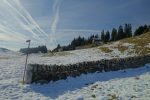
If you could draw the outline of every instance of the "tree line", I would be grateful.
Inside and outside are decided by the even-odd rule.
[[[60,51],[58,50],[65,51],[74,50],[77,48],[75,47],[82,46],[92,44],[93,37],[94,38],[102,37],[100,38],[103,43],[105,43],[113,41],[117,41],[122,39],[127,38],[134,36],[137,36],[149,31],[150,31],[150,24],[149,26],[147,25],[140,26],[134,31],[136,32],[132,32],[132,25],[130,24],[126,24],[123,26],[121,25],[117,28],[119,29],[114,28],[110,31],[108,30],[106,31],[102,30],[101,35],[96,34],[95,36],[94,34],[87,38],[82,37],[80,36],[76,38],[73,39],[70,44],[66,46],[61,46],[59,43],[56,48],[51,51],[56,52]]]
[[[39,53],[39,52],[43,53],[47,53],[48,51],[46,46],[37,46],[39,47],[29,48],[22,48],[21,47],[20,52],[27,54],[28,52],[28,54],[33,53]]]
[[[64,51],[75,50],[76,48],[77,47],[82,46],[89,45],[93,43],[93,38],[99,38],[100,36],[100,40],[104,43],[110,42],[112,41],[116,41],[126,38],[134,36],[137,36],[147,32],[150,31],[150,24],[149,26],[147,25],[140,26],[134,31],[136,32],[132,32],[132,28],[131,24],[126,24],[123,26],[121,25],[117,28],[119,29],[114,28],[110,31],[108,30],[106,31],[102,30],[100,35],[98,34],[95,35],[95,34],[92,35],[87,38],[82,37],[80,36],[76,38],[73,39],[70,44],[65,46],[61,46],[60,44],[56,45],[58,46],[51,51],[53,52]],[[39,53],[39,52],[43,53],[47,53],[48,51],[46,46],[40,46],[36,47],[27,49],[29,48],[22,48],[21,47],[20,52],[25,53]]]

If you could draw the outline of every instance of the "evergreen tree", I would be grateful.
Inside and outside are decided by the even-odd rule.
[[[24,48],[20,49],[20,52],[25,53],[36,53],[40,52],[43,53],[47,53],[47,51],[48,51],[46,46],[37,46],[39,47],[29,48]]]
[[[132,28],[131,24],[125,24],[124,31],[123,38],[130,37],[132,36]]]
[[[60,49],[61,47],[59,43],[57,46],[57,49]]]
[[[132,25],[130,23],[128,26],[128,37],[132,37]]]
[[[101,39],[104,43],[105,39],[105,34],[104,29],[101,33]]]
[[[142,26],[140,26],[135,30],[134,35],[135,36],[136,36],[140,35],[144,33],[144,27]]]
[[[76,44],[76,46],[80,46],[81,44],[81,38],[80,35],[77,39]]]
[[[146,25],[144,25],[144,33],[148,32],[149,30],[148,26]]]
[[[114,27],[111,34],[112,39],[110,40],[115,41],[117,40],[117,31]]]
[[[74,47],[76,46],[76,40],[75,37],[71,43],[71,46]]]
[[[47,53],[47,47],[45,46],[40,46],[37,48],[38,50],[39,51],[42,53]]]
[[[97,34],[93,37],[98,38],[98,34]]]
[[[85,41],[84,37],[82,38],[81,39],[81,46],[84,45],[85,45]]]
[[[88,40],[88,44],[92,44],[93,38],[96,36],[92,35],[91,35]]]
[[[117,41],[118,40],[125,38],[124,37],[123,27],[121,26],[119,26],[118,31]]]
[[[110,39],[110,33],[111,32],[107,31],[105,37],[105,42],[108,42]]]
[[[135,30],[134,35],[135,36],[140,35],[149,31],[149,27],[146,25],[142,26],[140,26]]]

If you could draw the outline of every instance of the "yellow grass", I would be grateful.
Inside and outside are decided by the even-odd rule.
[[[119,51],[123,53],[124,51],[128,50],[128,47],[122,45],[122,43],[120,43],[115,47],[113,48],[118,48]]]
[[[119,42],[124,43],[128,43],[135,44],[134,48],[135,52],[136,53],[140,55],[143,54],[149,54],[150,52],[150,48],[146,47],[150,42],[150,32],[146,32],[148,33],[145,33],[139,36],[137,36],[130,38],[124,39]]]
[[[150,42],[150,32],[149,32],[142,34],[143,35],[128,38],[118,41],[120,42],[116,45],[113,44],[116,42],[111,42],[106,45],[111,46],[111,48],[105,47],[105,45],[100,46],[98,47],[101,51],[105,53],[109,53],[113,51],[113,49],[117,49],[121,52],[123,53],[124,52],[127,50],[128,50],[128,46],[125,46],[122,44],[127,43],[135,45],[133,47],[133,51],[128,51],[128,53],[135,53],[139,55],[148,54],[150,54],[150,48],[148,47],[147,47]]]
[[[114,50],[111,50],[107,47],[99,47],[99,48],[102,52],[109,53],[113,51]]]

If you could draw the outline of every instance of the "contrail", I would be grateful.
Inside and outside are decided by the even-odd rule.
[[[29,25],[25,25],[25,23],[23,23],[23,20],[27,23],[29,24],[28,20],[15,8],[6,0],[3,2],[10,7],[11,7],[11,10],[8,10],[11,15],[12,13],[12,15],[17,21],[20,25],[22,27],[33,34],[36,38],[37,37],[39,36],[31,30],[33,29],[29,29],[31,28],[27,26]],[[17,14],[23,19],[19,19],[17,15],[15,14]],[[12,11],[12,10],[16,12],[15,13],[13,12]]]
[[[51,28],[51,35],[50,33],[49,38],[51,38],[52,41],[56,43],[55,35],[57,27],[57,26],[59,19],[59,11],[61,0],[54,0],[53,9],[52,7],[53,13],[51,24],[50,26]]]
[[[28,39],[32,39],[34,44],[35,44],[34,41],[39,42],[39,40],[37,39],[31,38],[33,37],[28,37],[23,34],[18,33],[12,30],[11,30],[8,28],[4,26],[3,27],[0,23],[0,40],[9,41],[12,43],[12,42],[16,42],[14,41],[21,43],[19,42],[26,41]],[[13,33],[13,34],[12,35],[12,33]]]
[[[15,31],[12,31],[14,30],[10,27],[8,27],[9,22],[8,24],[7,22],[7,25],[4,25],[0,24],[0,30],[4,35],[4,33],[8,35],[9,35],[9,37],[18,37],[23,39],[23,41],[26,41],[24,39],[33,39],[37,41],[38,41],[38,37],[36,38],[35,36],[31,36],[31,34],[29,38],[29,36],[25,36],[25,35],[19,32],[19,33]],[[23,26],[24,24],[22,22],[21,23],[19,19],[17,19],[17,23],[18,21],[20,25]],[[7,27],[6,28],[6,26],[7,26]],[[16,38],[16,39],[17,39],[18,38]]]
[[[12,14],[15,18],[20,24],[23,28],[30,32],[37,38],[44,42],[45,44],[46,41],[44,39],[42,40],[41,39],[37,33],[42,34],[40,35],[45,35],[47,37],[46,33],[43,31],[33,19],[30,15],[25,9],[24,7],[23,9],[23,7],[19,1],[20,0],[13,0],[16,5],[15,7],[10,4],[12,3],[8,2],[8,0],[3,1],[6,3],[4,4],[6,4],[10,7],[12,7],[10,8],[14,10],[12,11],[14,11],[23,19],[19,20],[18,16],[16,16],[13,12]],[[17,9],[18,8],[20,9]]]
[[[11,5],[7,0],[4,0],[5,4],[7,4],[12,9],[9,13],[11,13],[13,15],[13,17],[15,17],[17,21],[21,24],[21,26],[23,26],[23,28],[27,29],[28,31],[33,30],[30,27],[28,27],[28,25],[33,24],[29,22],[29,20],[26,18],[27,17],[22,14],[22,12],[19,11],[18,9]],[[18,16],[15,15],[18,14],[23,19],[19,20]],[[30,32],[33,33],[34,36],[38,36],[37,33],[34,33],[34,32]],[[11,12],[12,10],[15,11],[16,13]],[[26,24],[21,21],[23,21],[26,22]],[[26,25],[26,24],[28,24]]]
[[[19,0],[15,0],[17,1],[15,2],[20,9],[21,7],[20,11],[21,10],[30,22],[34,25],[35,25],[36,31],[39,31],[37,32],[44,34],[42,35],[48,36],[47,33],[43,32],[45,31],[40,28],[40,27],[31,16],[28,12],[22,5]]]
[[[29,37],[24,35],[25,34],[21,34],[17,32],[10,29],[10,28],[3,26],[5,25],[0,24],[0,31],[1,33],[0,34],[4,34],[4,32],[6,36],[7,35],[12,38],[15,38],[17,42],[19,40],[20,41],[24,41],[28,39],[29,39]],[[13,33],[13,34],[12,35],[12,33]]]
[[[23,14],[18,11],[18,9],[13,6],[6,0],[4,0],[5,4],[6,4],[12,9],[8,12],[11,13],[13,16],[13,18],[14,16],[17,21],[18,22],[19,22],[21,26],[24,26],[22,27],[28,30],[29,32],[30,27],[27,26],[30,25],[29,21],[28,20]],[[15,14],[18,14],[22,19],[20,21],[17,15]],[[35,33],[33,33],[34,36],[39,36]],[[27,24],[28,25],[24,25],[26,24],[21,21],[25,21]],[[12,11],[12,10],[16,12],[15,13],[13,12]],[[28,28],[29,29],[27,29],[27,28]]]
[[[21,0],[2,0],[0,6],[1,7],[3,8],[4,12],[0,12],[2,18],[0,19],[5,19],[1,22],[4,24],[0,24],[0,28],[1,34],[0,33],[1,38],[0,38],[1,40],[16,41],[24,41],[24,39],[29,39],[27,38],[34,39],[34,41],[38,41],[38,43],[42,43],[41,42],[44,44],[47,43],[47,40],[52,42],[53,43],[55,38],[55,34],[56,32],[57,26],[59,19],[59,10],[60,0],[55,0],[53,6],[53,16],[51,24],[51,33],[53,33],[49,35],[42,29],[40,27],[32,17],[29,13],[23,6],[20,1]],[[11,24],[12,20],[15,21],[17,22],[15,23]],[[10,20],[6,20],[10,17],[9,16],[13,18],[9,21]],[[30,37],[27,32],[26,34],[26,31],[30,33],[31,33]],[[20,31],[19,27],[20,29],[21,27],[21,32],[17,30],[18,28]],[[50,40],[48,40],[50,35],[51,38],[52,37],[54,37],[50,39]],[[13,26],[13,24],[18,26],[17,27],[17,29],[15,27],[17,26]],[[2,22],[5,21],[5,23]],[[12,38],[9,38],[10,37]]]

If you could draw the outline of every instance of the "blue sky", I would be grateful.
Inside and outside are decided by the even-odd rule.
[[[19,49],[27,46],[24,40],[31,39],[32,41],[31,46],[45,45],[46,44],[49,49],[53,48],[59,43],[62,45],[68,44],[74,37],[78,37],[79,35],[87,37],[92,34],[100,34],[101,30],[111,30],[113,27],[118,28],[118,26],[127,23],[132,23],[133,29],[140,25],[146,24],[150,24],[150,0],[1,0],[0,3],[0,47],[8,48],[14,50],[19,50]]]

